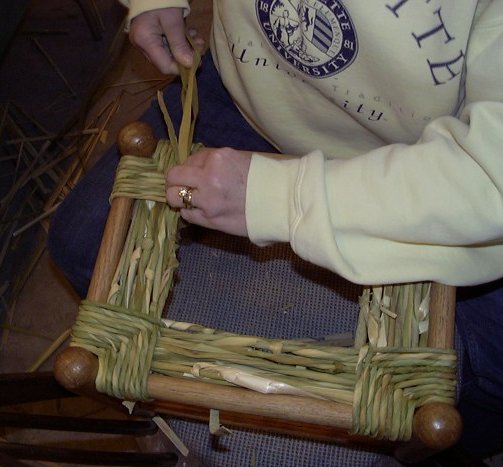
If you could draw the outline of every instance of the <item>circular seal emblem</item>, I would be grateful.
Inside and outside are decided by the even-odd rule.
[[[303,73],[313,78],[323,78],[335,75],[349,66],[357,56],[358,44],[356,33],[349,14],[341,1],[331,0],[256,0],[256,12],[263,31],[271,45],[283,58]]]

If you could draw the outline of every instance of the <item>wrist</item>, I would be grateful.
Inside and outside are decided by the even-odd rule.
[[[125,31],[128,32],[132,20],[141,14],[146,12],[168,8],[179,8],[183,9],[183,16],[186,17],[190,12],[190,8],[188,0],[118,0],[123,4],[129,7],[129,11],[125,28]]]

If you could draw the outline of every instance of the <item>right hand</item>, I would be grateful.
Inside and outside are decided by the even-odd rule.
[[[192,64],[194,52],[186,37],[186,29],[183,14],[183,9],[173,7],[148,11],[141,14],[132,19],[129,34],[131,43],[142,51],[149,60],[164,74],[178,74],[178,64],[189,68]],[[204,47],[204,41],[193,29],[188,32],[193,39],[195,47],[201,52]]]
[[[183,164],[171,168],[166,175],[166,197],[169,205],[180,210],[181,217],[191,223],[239,236],[248,236],[245,211],[247,179],[253,152],[235,150],[231,148],[202,148],[189,156]],[[180,195],[180,189],[189,187],[192,194],[191,208],[187,208]]]

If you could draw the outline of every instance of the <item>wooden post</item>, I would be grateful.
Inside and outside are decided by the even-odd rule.
[[[133,199],[119,196],[112,201],[87,296],[89,300],[103,303],[107,301],[110,288],[125,242],[131,219],[132,208],[134,203]],[[76,347],[69,347],[60,353],[55,361],[54,370],[55,377],[62,386],[72,391],[89,393],[93,387],[95,393],[95,381],[98,370],[98,362],[96,356],[84,349]],[[119,133],[117,142],[121,155],[130,154],[145,157],[150,157],[156,149],[157,141],[150,126],[143,122],[138,121],[125,126]]]
[[[461,436],[462,428],[462,420],[457,410],[454,406],[443,403],[432,403],[419,408],[413,418],[413,439],[396,450],[394,455],[403,462],[418,462],[436,453],[447,449],[455,445]],[[433,348],[446,349],[453,349],[454,345],[456,294],[456,287],[436,283],[432,283],[430,306],[428,337],[428,346]]]

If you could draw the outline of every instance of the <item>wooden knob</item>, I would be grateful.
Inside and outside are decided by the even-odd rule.
[[[59,354],[54,365],[54,374],[57,381],[65,388],[72,391],[95,387],[95,381],[98,370],[98,361],[96,356],[87,350],[79,347],[68,347]]]
[[[145,157],[150,157],[154,152],[158,142],[150,125],[144,122],[139,121],[135,121],[123,127],[119,132],[117,139],[117,144],[122,155],[131,155]]]
[[[432,403],[419,408],[414,417],[413,424],[413,429],[414,433],[426,447],[436,450],[443,450],[455,445],[461,436],[462,428],[462,420],[458,412],[454,406],[442,403]]]

